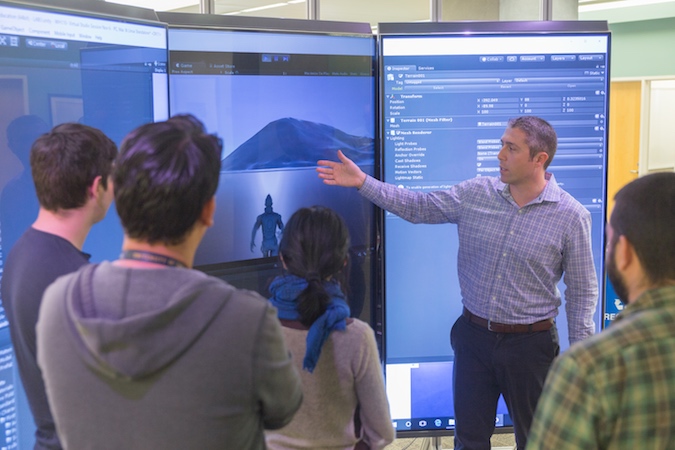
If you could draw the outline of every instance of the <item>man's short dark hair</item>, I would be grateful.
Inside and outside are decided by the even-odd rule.
[[[546,120],[533,116],[524,116],[516,118],[510,119],[508,123],[508,128],[516,128],[522,130],[526,136],[526,141],[530,150],[530,157],[531,159],[541,152],[545,152],[548,156],[548,158],[544,165],[544,169],[548,168],[554,157],[557,149],[557,136],[555,130]]]
[[[202,123],[192,115],[177,115],[166,121],[146,124],[129,133],[122,143],[113,174],[116,208],[126,234],[132,238],[150,243],[177,244],[184,240],[188,231],[196,224],[205,205],[215,194],[218,184],[221,164],[220,151],[220,140],[215,136],[206,133]]]
[[[107,187],[107,183],[117,151],[117,145],[98,129],[78,123],[65,123],[55,127],[49,132],[37,138],[31,149],[30,163],[37,196],[41,206],[50,211],[80,208],[88,200],[88,189],[96,177],[101,176],[103,187]]]
[[[657,285],[675,281],[675,173],[664,172],[651,174],[641,177],[629,183],[617,192],[615,196],[615,204],[610,221],[614,234],[615,239],[622,235],[632,244],[647,276],[652,284]]]

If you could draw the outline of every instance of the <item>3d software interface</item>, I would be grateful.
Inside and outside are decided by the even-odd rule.
[[[559,140],[557,153],[549,169],[562,187],[591,211],[593,250],[598,277],[601,281],[606,162],[606,128],[609,36],[602,34],[560,35],[496,36],[383,36],[381,44],[382,118],[384,180],[407,189],[425,191],[442,189],[476,176],[499,176],[498,154],[502,134],[510,118],[526,115],[541,116],[555,127]],[[395,425],[398,430],[452,429],[452,351],[449,340],[450,328],[462,310],[456,263],[458,242],[456,225],[413,225],[387,212],[384,232],[386,329],[385,338],[387,387]],[[562,348],[568,345],[567,326],[563,308],[557,322]],[[503,401],[498,408],[497,426],[510,423]],[[564,298],[564,286],[562,282],[559,288]],[[601,324],[598,310],[596,325]]]
[[[375,47],[373,36],[347,36],[218,30],[169,29],[170,66],[170,107],[172,114],[191,112],[204,122],[210,132],[219,134],[223,141],[222,168],[217,200],[215,226],[208,231],[195,259],[195,265],[215,264],[263,258],[276,255],[278,241],[283,225],[298,208],[320,204],[336,209],[346,220],[350,229],[352,245],[361,254],[369,252],[373,223],[373,207],[353,190],[332,188],[321,183],[314,170],[319,159],[336,159],[337,150],[341,149],[367,171],[373,173],[375,137],[375,86],[373,62]]]
[[[66,122],[80,122],[101,129],[118,144],[129,131],[143,123],[168,118],[168,86],[166,70],[166,27],[160,24],[134,23],[17,7],[0,3],[0,85],[3,100],[0,104],[0,189],[2,193],[0,204],[0,277],[4,259],[16,240],[37,216],[38,205],[28,166],[27,155],[34,139],[54,126]],[[31,415],[22,392],[3,309],[0,318],[0,389],[2,396],[0,407],[0,422],[4,423],[1,448],[11,449],[32,447],[34,429]],[[84,251],[92,254],[92,261],[116,258],[122,238],[122,229],[112,207],[107,218],[93,229],[85,244]]]

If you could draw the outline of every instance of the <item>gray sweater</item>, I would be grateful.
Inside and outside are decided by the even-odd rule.
[[[170,449],[264,449],[263,429],[281,428],[290,421],[302,400],[300,380],[288,353],[275,309],[257,294],[236,289],[222,281],[193,270],[174,268],[150,269],[131,269],[104,263],[99,266],[87,266],[76,273],[59,278],[45,293],[37,327],[38,362],[43,372],[48,397],[61,441],[66,449],[127,450]]]
[[[306,339],[308,331],[286,327],[283,328],[287,343],[292,352],[295,364],[301,373],[304,395],[303,404],[289,425],[278,430],[265,432],[268,448],[272,450],[303,449],[310,450],[352,450],[357,441],[354,426],[355,409],[359,406],[362,428],[360,437],[374,450],[382,449],[394,440],[395,435],[391,419],[377,347],[373,330],[365,322],[355,319],[342,331],[333,331],[324,345],[316,367],[313,373],[301,369],[306,349]]]

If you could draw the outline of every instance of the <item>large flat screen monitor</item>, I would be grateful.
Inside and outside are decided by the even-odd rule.
[[[486,23],[381,24],[379,45],[381,90],[380,94],[383,179],[406,189],[421,191],[439,190],[475,176],[499,176],[500,139],[509,119],[525,115],[541,116],[555,127],[559,140],[557,154],[548,170],[554,174],[559,184],[589,209],[592,219],[592,242],[598,280],[603,280],[607,129],[610,37],[605,23],[561,22]],[[384,347],[387,389],[394,423],[400,436],[424,433],[451,434],[454,426],[452,379],[453,355],[449,340],[450,328],[463,310],[457,272],[458,237],[455,225],[414,225],[386,212],[383,219],[384,285]],[[569,344],[563,305],[557,322],[562,350]],[[497,427],[508,427],[511,423],[503,399],[495,419]],[[599,301],[595,322],[600,326],[602,306]],[[558,287],[564,298],[564,284]]]
[[[90,13],[66,9],[76,3],[53,0],[46,6],[0,1],[0,191],[0,278],[2,270],[2,261],[18,238],[37,216],[38,204],[31,177],[28,155],[34,139],[54,126],[66,122],[79,122],[99,128],[119,145],[125,134],[142,123],[166,118],[168,114],[168,86],[166,70],[166,26],[158,22],[153,11],[89,1]],[[21,391],[3,309],[0,315],[0,386],[3,400],[0,417],[4,432],[2,449],[33,448],[34,425]],[[113,206],[104,222],[95,225],[84,246],[84,252],[92,254],[92,260],[115,259],[120,249],[123,233]]]
[[[266,285],[271,276],[279,272],[277,251],[283,225],[299,207],[325,205],[338,211],[348,224],[352,243],[350,286],[353,313],[359,313],[370,301],[371,257],[374,229],[374,208],[354,191],[332,188],[322,184],[315,171],[318,159],[335,158],[338,148],[351,156],[367,172],[374,173],[376,140],[374,55],[375,40],[368,25],[334,22],[193,16],[167,13],[159,16],[169,23],[170,114],[192,113],[204,122],[209,131],[220,136],[223,143],[220,183],[216,196],[216,223],[206,234],[195,257],[195,265],[238,286],[254,289],[266,296]]]

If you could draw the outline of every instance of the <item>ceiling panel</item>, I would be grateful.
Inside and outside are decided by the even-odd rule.
[[[321,0],[320,11],[321,19],[326,20],[365,22],[376,24],[380,22],[405,22],[426,21],[430,19],[430,0]]]
[[[423,21],[429,20],[430,12],[429,0],[322,0],[319,7],[320,19],[334,21],[366,22],[374,25],[380,22],[400,22]],[[254,11],[243,12],[242,15],[256,17],[272,17],[302,19],[307,18],[307,6],[306,2],[290,4],[286,1],[275,2],[274,0],[215,0],[215,14],[229,14],[249,9],[273,5],[281,5],[276,7]],[[199,4],[194,1],[192,5],[174,9],[175,12],[187,12],[198,13],[200,9]],[[150,7],[149,0],[119,0],[123,1],[134,1],[146,3],[145,7]]]
[[[286,2],[276,2],[273,0],[260,0],[235,2],[231,1],[220,1],[216,0],[215,5],[215,14],[227,14],[253,8],[258,8],[270,5],[283,4],[283,6],[242,13],[242,15],[256,17],[272,17],[281,18],[304,19],[307,17],[307,7],[305,3],[298,3],[290,4]]]

